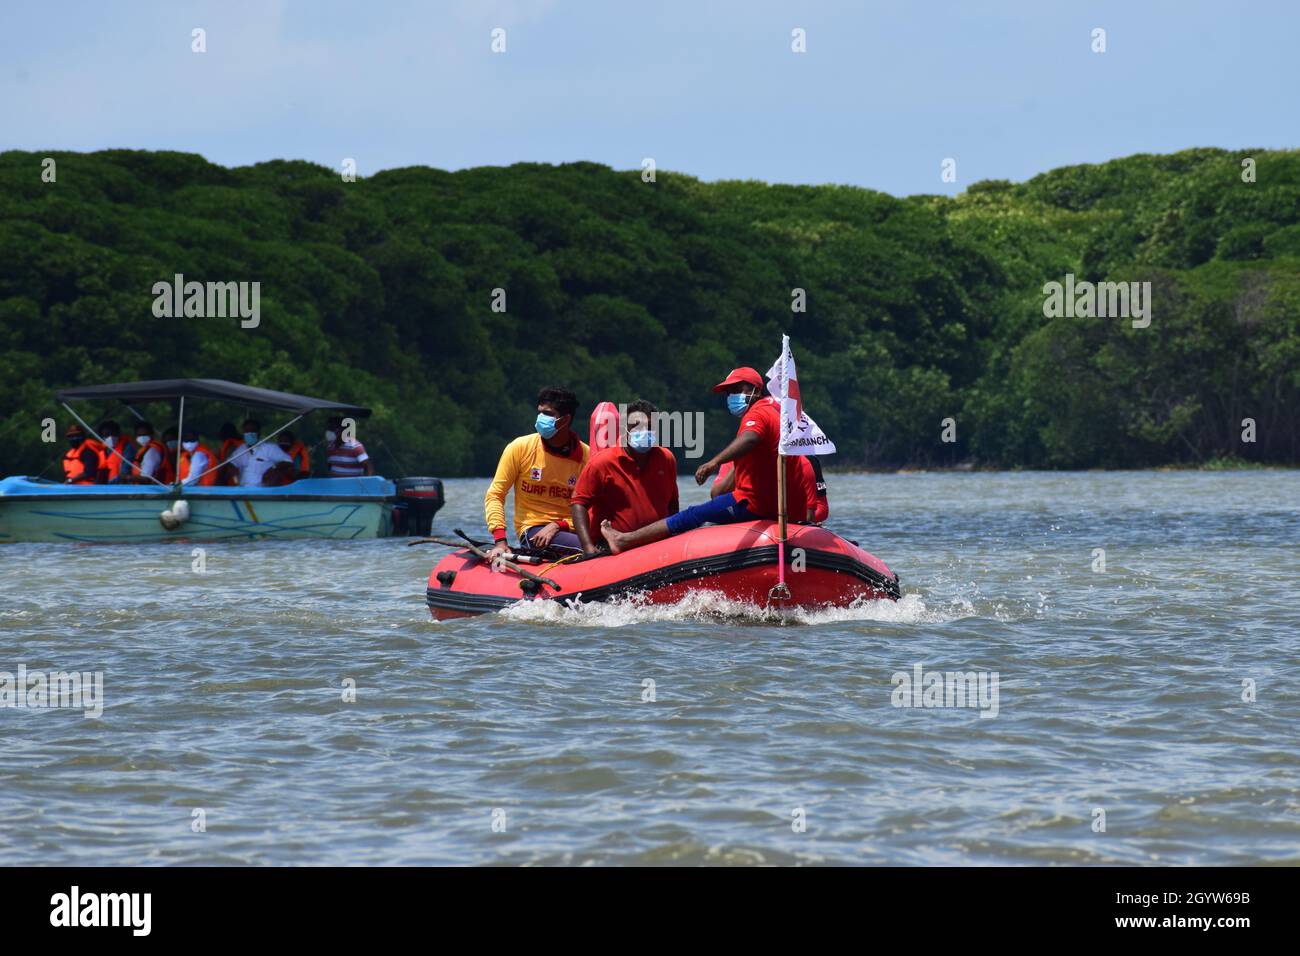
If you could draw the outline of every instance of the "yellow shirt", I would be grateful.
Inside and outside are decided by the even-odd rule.
[[[576,446],[570,456],[562,457],[545,449],[541,437],[536,433],[520,437],[510,442],[503,451],[494,476],[485,496],[485,512],[488,528],[495,535],[498,529],[505,530],[505,497],[510,488],[514,488],[514,522],[516,532],[521,538],[525,529],[555,521],[567,521],[570,515],[569,502],[579,475],[588,458],[589,446],[574,437]]]

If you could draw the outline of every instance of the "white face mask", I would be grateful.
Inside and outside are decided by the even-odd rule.
[[[136,442],[141,446],[148,444],[151,440],[151,435],[146,434],[142,435],[136,435]]]
[[[338,437],[335,431],[326,430],[324,434],[327,442],[334,442]]]
[[[115,436],[106,436],[104,440],[107,448],[111,449],[115,447],[117,440]]]
[[[193,452],[198,446],[198,441],[187,441],[182,443],[183,449],[188,452]]]

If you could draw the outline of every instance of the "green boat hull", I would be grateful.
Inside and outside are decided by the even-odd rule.
[[[215,541],[320,538],[351,540],[386,536],[392,532],[393,484],[384,479],[309,479],[278,488],[187,488],[178,496],[169,491],[150,491],[139,486],[70,486],[11,478],[0,481],[0,542],[148,543],[170,541]],[[159,517],[179,498],[187,502],[190,517],[173,530],[165,529]]]

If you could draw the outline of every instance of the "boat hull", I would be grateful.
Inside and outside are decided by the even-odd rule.
[[[534,569],[560,586],[557,592],[546,586],[538,592],[513,572],[493,572],[465,549],[444,557],[430,575],[425,595],[433,617],[440,620],[493,612],[522,600],[605,601],[636,594],[651,603],[675,603],[695,592],[707,591],[749,605],[810,608],[845,606],[861,600],[895,599],[900,595],[897,576],[879,559],[825,528],[792,524],[788,530],[786,582],[790,590],[790,600],[770,601],[769,592],[778,582],[776,522],[758,521],[702,528],[621,554]]]
[[[281,487],[247,488],[214,486],[186,488],[180,495],[139,485],[101,485],[73,486],[13,476],[0,481],[0,542],[154,543],[168,541],[217,541],[310,538],[351,539],[382,537],[390,533],[394,484],[383,478],[304,479]],[[172,531],[163,527],[158,517],[179,498],[188,503],[190,517]]]

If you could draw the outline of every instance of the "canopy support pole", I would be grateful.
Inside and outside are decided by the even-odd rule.
[[[176,460],[174,474],[177,486],[183,484],[180,468],[184,429],[183,430],[185,397],[183,394],[180,398],[177,432]]]

